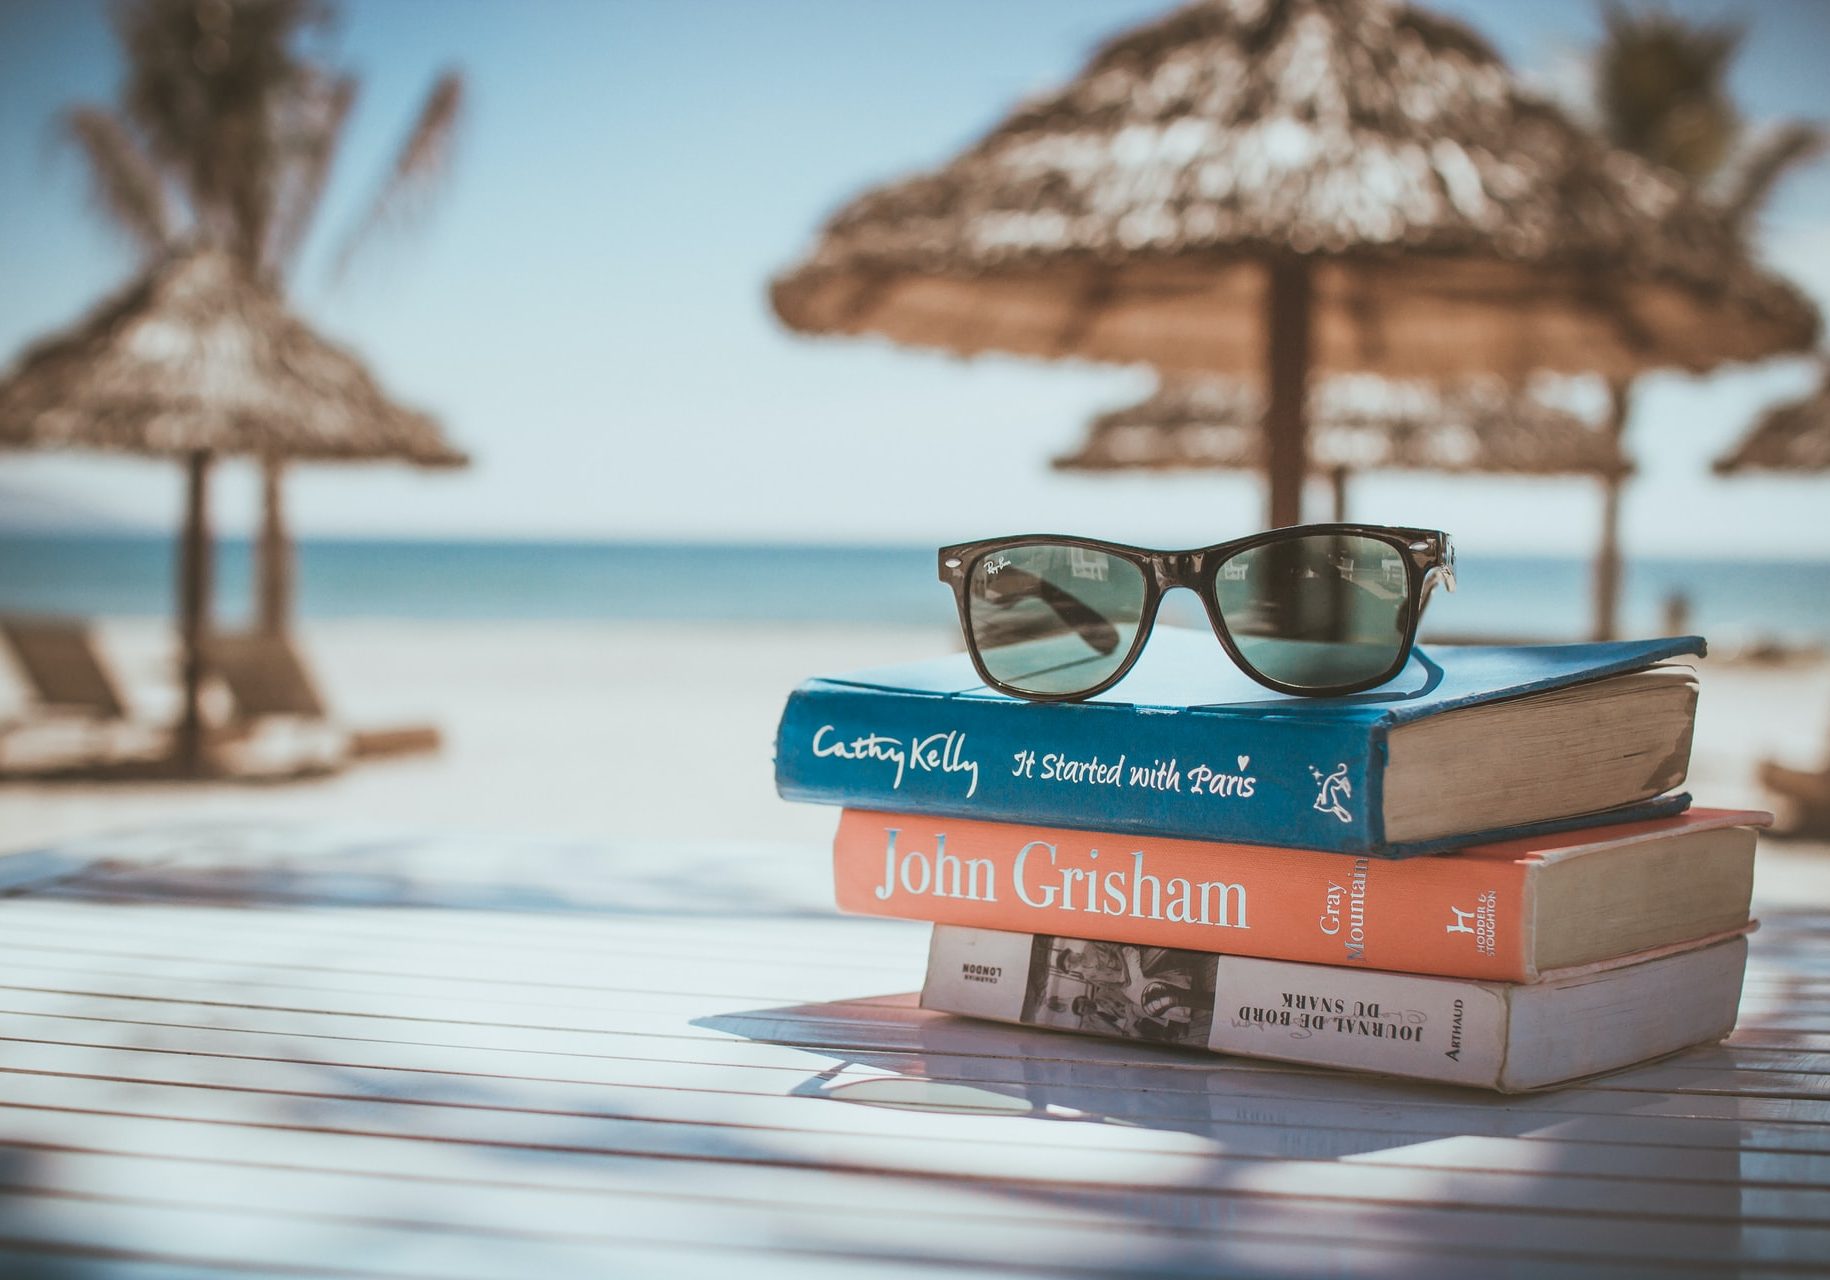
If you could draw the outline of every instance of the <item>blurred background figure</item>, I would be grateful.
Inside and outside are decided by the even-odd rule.
[[[1811,53],[1830,38],[1830,13],[1811,6],[1254,0],[939,1],[890,13],[846,5],[466,6],[435,11],[354,0],[23,0],[0,11],[0,211],[13,231],[0,331],[0,607],[12,657],[0,712],[0,825],[18,845],[97,824],[251,811],[271,820],[346,814],[602,834],[825,837],[769,793],[768,740],[782,690],[804,674],[926,654],[951,641],[950,601],[930,578],[934,544],[1029,527],[1184,546],[1334,513],[1454,531],[1464,559],[1458,633],[1560,640],[1657,631],[1673,596],[1714,644],[1694,784],[1726,804],[1760,800],[1759,759],[1814,762],[1830,697],[1830,547],[1815,480],[1722,479],[1808,445],[1734,447],[1738,432],[1814,385],[1830,271],[1830,177],[1818,160],[1826,98]],[[71,766],[114,781],[48,788],[29,775]],[[298,460],[404,460],[408,468],[292,468]],[[214,780],[187,787],[118,785],[182,772]],[[301,782],[256,793],[232,782],[249,773]],[[874,336],[890,343],[808,343],[801,334]],[[344,771],[372,753],[415,758]]]

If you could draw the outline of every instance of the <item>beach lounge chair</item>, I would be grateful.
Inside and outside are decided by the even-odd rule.
[[[29,711],[17,720],[0,723],[0,766],[9,766],[14,737],[29,735],[40,739],[77,737],[75,751],[63,744],[46,759],[33,758],[33,767],[118,763],[122,758],[146,756],[149,744],[163,744],[163,732],[133,719],[117,684],[97,648],[89,624],[77,619],[16,617],[0,619],[0,630],[29,696]],[[37,757],[46,755],[41,740]]]
[[[1796,838],[1830,839],[1830,766],[1814,771],[1797,770],[1767,759],[1758,765],[1758,777],[1766,788],[1786,801],[1791,811],[1791,821],[1779,834]]]
[[[208,655],[213,674],[220,678],[230,697],[231,717],[222,741],[239,748],[266,736],[277,723],[290,728],[292,764],[332,768],[348,759],[367,759],[429,752],[439,748],[442,738],[436,726],[422,725],[356,730],[338,724],[325,704],[300,655],[285,636],[259,632],[217,635],[208,642]]]

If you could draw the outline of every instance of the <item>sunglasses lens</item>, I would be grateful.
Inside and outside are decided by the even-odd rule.
[[[972,567],[967,591],[969,636],[988,673],[1010,688],[1031,694],[1075,694],[1098,687],[1122,666],[1135,640],[1147,597],[1144,573],[1129,561],[1095,549],[1038,542],[1010,547],[981,557]]]
[[[1322,692],[1374,680],[1393,671],[1405,649],[1409,594],[1406,557],[1399,548],[1376,539],[1344,534],[1309,534],[1264,544],[1236,553],[1216,569],[1215,596],[1222,619],[1244,661],[1261,675],[1282,684]]]

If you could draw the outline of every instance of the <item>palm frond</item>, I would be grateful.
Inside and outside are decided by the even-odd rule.
[[[169,245],[173,235],[172,215],[165,191],[154,165],[121,120],[104,108],[79,106],[62,113],[58,130],[85,158],[93,201],[115,227],[126,235],[149,258]]]
[[[352,259],[384,227],[401,225],[422,212],[447,171],[462,115],[465,85],[461,71],[446,70],[434,82],[409,133],[366,210],[342,242],[333,267],[333,276],[342,276]]]
[[[304,33],[328,23],[330,10],[323,0],[248,0],[242,3],[198,3],[194,0],[121,0],[116,23],[129,68],[121,108],[146,143],[149,157],[185,196],[196,226],[205,237],[229,246],[246,264],[257,269],[275,217],[277,173],[282,157],[273,143],[273,115],[304,81],[310,70],[298,46]]]
[[[1782,177],[1789,171],[1819,155],[1830,141],[1830,136],[1818,125],[1800,122],[1788,122],[1746,148],[1736,164],[1719,202],[1724,217],[1737,229],[1744,228],[1762,209]]]
[[[287,156],[282,165],[274,218],[264,256],[267,272],[280,279],[291,269],[310,230],[344,136],[345,127],[359,88],[353,76],[343,75],[326,80],[304,96],[296,111],[297,119],[286,124],[283,150]]]
[[[1596,58],[1596,100],[1606,133],[1614,144],[1675,170],[1693,182],[1709,180],[1731,154],[1741,130],[1741,118],[1726,88],[1727,71],[1746,33],[1737,23],[1699,23],[1656,8],[1631,8],[1615,2],[1604,9],[1606,35]]]

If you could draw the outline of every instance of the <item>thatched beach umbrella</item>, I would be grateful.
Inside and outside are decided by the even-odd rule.
[[[1735,447],[1715,460],[1712,467],[1717,474],[1731,475],[1754,471],[1767,471],[1801,473],[1830,471],[1830,369],[1815,393],[1768,409]]]
[[[1375,469],[1533,476],[1621,476],[1632,468],[1615,441],[1580,416],[1493,380],[1470,381],[1445,390],[1420,382],[1397,383],[1362,375],[1333,378],[1318,386],[1312,404],[1311,463],[1333,481],[1335,520],[1345,520],[1347,480],[1352,474]],[[1057,469],[1099,472],[1122,470],[1263,470],[1263,400],[1248,386],[1228,379],[1166,378],[1155,393],[1140,402],[1095,417],[1077,448],[1052,460]]]
[[[180,551],[179,603],[184,694],[177,746],[177,762],[189,773],[202,770],[204,754],[199,698],[210,609],[209,477],[214,459],[225,455],[322,460],[397,459],[428,466],[463,465],[466,457],[446,441],[434,419],[391,402],[355,355],[319,337],[223,251],[196,248],[170,255],[71,329],[30,347],[0,385],[0,448],[92,449],[177,458],[187,469],[186,513]]]
[[[873,334],[962,354],[989,352],[1149,363],[1163,370],[1251,378],[1263,387],[1271,524],[1296,522],[1307,459],[1306,388],[1310,375],[1360,372],[1424,380],[1549,369],[1626,376],[1657,365],[1696,370],[1810,346],[1816,312],[1797,292],[1749,267],[1730,234],[1665,173],[1602,143],[1553,107],[1528,96],[1487,43],[1462,25],[1382,0],[1202,0],[1108,42],[1069,85],[1026,104],[943,168],[867,191],[830,218],[808,258],[772,284],[773,306],[790,327],[812,333]]]

